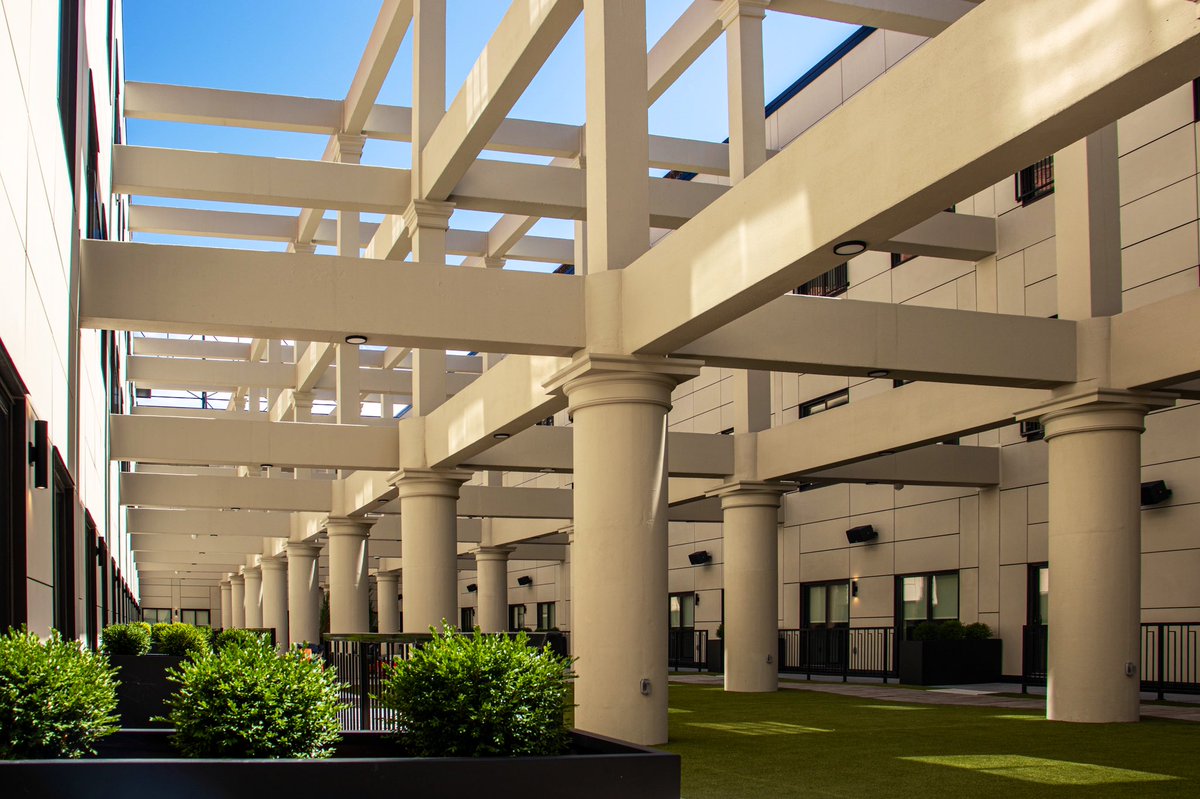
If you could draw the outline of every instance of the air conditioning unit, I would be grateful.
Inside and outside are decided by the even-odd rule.
[[[863,543],[876,539],[878,535],[873,526],[868,524],[848,529],[846,532],[847,539],[850,544]]]

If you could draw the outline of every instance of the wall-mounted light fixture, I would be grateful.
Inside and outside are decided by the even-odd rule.
[[[517,578],[517,582],[519,586],[526,587],[533,585],[533,578],[528,575],[523,575]]]
[[[701,565],[709,563],[712,561],[712,556],[706,549],[688,554],[689,562],[693,565]]]
[[[36,420],[34,424],[34,430],[33,441],[29,444],[28,461],[34,468],[34,488],[49,488],[50,458],[51,450],[48,433],[48,421]]]
[[[859,594],[859,584],[857,579],[851,579],[851,596],[857,598]]]
[[[847,539],[850,544],[863,543],[870,541],[878,537],[878,532],[874,529],[872,525],[862,525],[847,530],[846,535]]]
[[[359,345],[366,344],[369,340],[367,336],[360,334],[352,334],[345,336],[345,343],[353,345]]]
[[[477,591],[477,584],[468,584],[466,587],[466,591],[469,593],[473,593]]]
[[[1157,481],[1142,482],[1140,488],[1140,504],[1143,506],[1155,505],[1164,502],[1172,496],[1172,491],[1163,480],[1155,480]]]

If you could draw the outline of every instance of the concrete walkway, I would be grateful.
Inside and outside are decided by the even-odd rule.
[[[962,686],[925,689],[900,687],[895,685],[807,681],[784,677],[780,681],[779,689],[821,692],[877,701],[917,704],[989,707],[1017,710],[1045,710],[1045,697],[1032,696],[1017,698],[999,694],[1019,690],[1016,685]],[[1141,716],[1200,722],[1200,703],[1190,706],[1142,704]],[[699,675],[671,674],[671,682],[695,684],[720,685],[723,677],[716,675]]]

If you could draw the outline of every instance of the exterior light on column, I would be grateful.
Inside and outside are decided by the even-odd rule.
[[[369,340],[367,336],[359,334],[346,335],[344,340],[346,344],[357,345],[366,344]]]
[[[523,575],[517,578],[517,582],[519,586],[526,587],[533,585],[533,578],[528,575]]]
[[[858,240],[848,240],[836,244],[833,248],[833,252],[840,256],[854,256],[863,253],[867,248],[866,242]]]
[[[867,376],[873,378],[884,378],[890,375],[889,370],[881,369],[875,369],[867,372]]]

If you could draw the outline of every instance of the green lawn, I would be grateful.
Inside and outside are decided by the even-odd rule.
[[[1150,719],[1135,725],[1076,725],[1048,722],[1031,711],[991,708],[905,704],[787,689],[774,694],[725,694],[718,686],[672,685],[670,689],[670,744],[663,748],[681,754],[684,799],[732,799],[736,797],[995,797],[1200,796],[1200,724]]]

